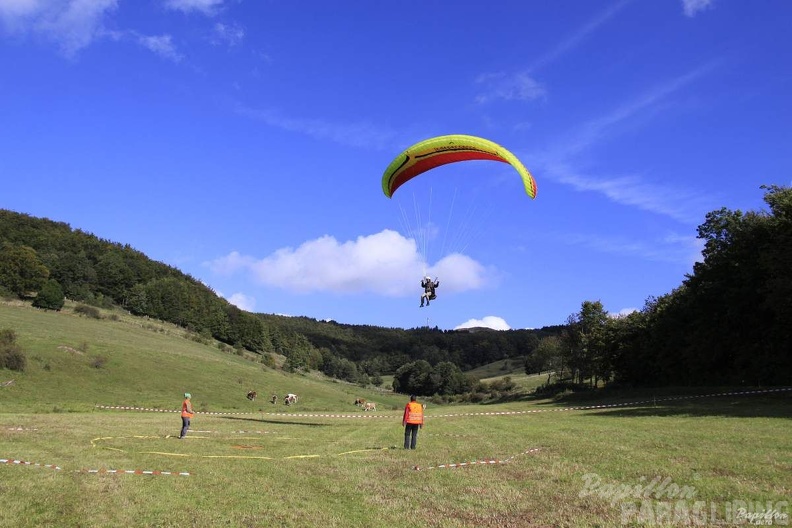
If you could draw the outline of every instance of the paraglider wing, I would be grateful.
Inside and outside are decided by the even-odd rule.
[[[396,157],[387,168],[383,176],[382,183],[383,192],[389,197],[404,183],[425,172],[440,166],[456,162],[472,160],[488,160],[504,162],[513,166],[521,176],[527,194],[534,199],[536,195],[536,184],[531,174],[513,154],[498,144],[480,137],[465,135],[446,135],[428,139],[412,145]]]

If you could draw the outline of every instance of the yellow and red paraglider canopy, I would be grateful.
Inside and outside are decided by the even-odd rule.
[[[534,178],[517,157],[500,145],[483,138],[466,135],[445,135],[428,139],[412,145],[397,156],[386,169],[382,179],[382,188],[386,196],[391,197],[396,190],[407,181],[425,172],[440,166],[456,162],[472,160],[489,160],[507,163],[513,166],[521,176],[527,194],[534,199],[536,195],[536,184]]]

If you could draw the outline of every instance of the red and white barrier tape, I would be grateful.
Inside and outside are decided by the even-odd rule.
[[[430,418],[469,416],[496,416],[568,411],[600,409],[636,406],[651,403],[724,396],[739,396],[787,392],[792,391],[792,387],[745,391],[735,391],[697,395],[678,396],[659,398],[629,402],[609,404],[571,407],[552,409],[542,409],[515,411],[476,412],[468,413],[444,414],[431,414]],[[297,417],[328,418],[382,418],[393,419],[393,415],[345,414],[282,413],[266,412],[201,412],[195,414],[208,415],[265,415],[290,418]],[[95,405],[101,409],[124,410],[155,412],[167,412],[172,413],[181,412],[178,410],[171,410],[123,406],[115,406]]]
[[[417,471],[421,471],[434,469],[451,468],[457,468],[475,465],[484,465],[503,464],[508,463],[518,456],[538,452],[541,448],[533,448],[516,455],[511,456],[505,459],[486,459],[459,463],[443,464],[422,468],[418,466],[414,466],[413,469]]]
[[[44,464],[31,462],[12,459],[0,459],[0,464],[6,463],[4,464],[25,465],[39,467],[43,467],[58,470],[63,469],[55,465],[49,464]]]
[[[360,414],[351,415],[345,414],[324,414],[302,413],[255,412],[213,412],[201,411],[193,414],[198,415],[216,415],[220,416],[231,415],[263,415],[292,418],[295,417],[338,418],[392,418],[392,416],[384,415]],[[148,408],[128,406],[116,406],[96,405],[95,407],[101,409],[138,411],[145,412],[155,412],[180,413],[180,410]]]
[[[103,469],[84,469],[79,472],[95,474],[125,474],[165,476],[191,476],[191,472],[178,472],[155,470],[143,470],[139,469],[133,470]]]
[[[105,469],[84,469],[76,472],[103,474],[124,474],[147,475],[161,475],[184,476],[191,476],[192,474],[188,472],[178,472],[154,470],[127,470]],[[53,464],[44,464],[12,459],[0,459],[0,464],[18,465],[22,465],[48,468],[56,470],[62,470],[62,468]]]

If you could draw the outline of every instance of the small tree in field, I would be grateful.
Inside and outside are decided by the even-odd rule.
[[[57,281],[50,279],[44,285],[38,293],[37,297],[33,300],[33,306],[39,308],[59,311],[64,305],[65,299],[63,291],[60,285]]]
[[[26,356],[16,342],[16,333],[11,329],[2,329],[0,332],[0,368],[4,368],[20,372],[24,371],[27,363]]]

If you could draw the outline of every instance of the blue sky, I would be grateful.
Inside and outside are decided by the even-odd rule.
[[[196,277],[245,310],[407,329],[428,324],[445,329],[477,325],[503,329],[561,324],[587,300],[599,300],[613,315],[641,308],[648,297],[664,295],[679,286],[701,253],[695,230],[709,211],[721,208],[763,210],[761,184],[792,185],[792,3],[774,0],[482,1],[76,0],[0,0],[0,207],[68,223],[107,240],[124,243]],[[519,157],[537,179],[537,198],[526,197],[519,176],[506,164],[484,161],[452,164],[427,173],[404,185],[390,200],[381,191],[382,172],[401,150],[423,139],[442,134],[475,134],[499,143]],[[438,298],[429,308],[419,308],[420,281],[425,272],[440,279]]]

